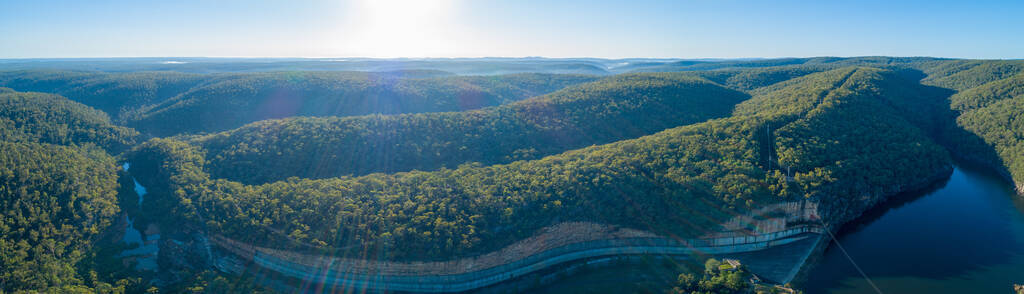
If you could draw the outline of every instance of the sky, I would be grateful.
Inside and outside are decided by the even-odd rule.
[[[526,56],[623,58],[630,57],[671,58],[715,58],[849,56],[883,55],[997,59],[1024,59],[1024,0],[914,1],[834,1],[632,0],[628,1],[486,0],[190,0],[158,1],[113,0],[0,0],[0,58],[147,57],[520,57]]]

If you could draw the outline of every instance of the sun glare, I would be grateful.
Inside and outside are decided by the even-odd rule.
[[[451,42],[451,34],[457,27],[453,22],[456,0],[356,0],[351,3],[342,46],[352,55],[371,57],[421,57],[449,55],[456,46]]]

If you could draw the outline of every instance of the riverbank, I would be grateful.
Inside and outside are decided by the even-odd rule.
[[[874,198],[866,208],[856,213],[856,217],[845,219],[840,222],[831,222],[824,227],[831,233],[825,235],[823,240],[817,244],[815,248],[809,253],[808,257],[790,281],[791,284],[795,285],[799,288],[809,280],[814,269],[826,250],[836,241],[831,238],[837,235],[845,228],[852,224],[858,223],[858,220],[866,217],[870,218],[872,216],[868,212],[877,209],[902,195],[906,195],[915,193],[919,193],[934,189],[941,184],[951,176],[955,169],[952,165],[948,168],[937,172],[932,176],[916,182],[901,191],[880,196]]]
[[[1019,250],[1024,244],[1024,200],[1017,196],[1013,186],[1000,175],[987,168],[958,162],[955,171],[949,178],[926,189],[894,197],[838,230],[836,237],[845,250],[840,252],[835,246],[823,250],[809,265],[813,265],[810,279],[799,285],[809,293],[876,293],[875,286],[887,293],[998,293],[1009,292],[1013,283],[1021,283],[1020,277],[1024,276],[1024,255]],[[851,259],[856,262],[859,270],[852,265]]]
[[[961,165],[966,164],[981,167],[988,169],[1014,185],[1018,195],[1024,196],[1024,181],[1016,181],[1004,163],[997,163],[990,160],[986,160],[977,156],[961,154],[958,152],[950,152],[951,154]]]

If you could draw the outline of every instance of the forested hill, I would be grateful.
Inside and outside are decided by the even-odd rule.
[[[37,71],[0,72],[0,97],[0,255],[0,291],[117,292],[112,280],[129,278],[122,287],[148,287],[147,282],[130,275],[167,277],[169,254],[191,262],[171,240],[198,245],[199,236],[221,235],[259,246],[381,260],[445,260],[488,252],[526,238],[546,226],[569,221],[614,224],[670,236],[691,237],[714,231],[727,218],[775,202],[808,199],[819,202],[825,222],[840,225],[893,194],[926,185],[950,171],[950,155],[990,165],[1015,181],[1024,194],[1024,61],[958,60],[923,58],[868,57],[726,61],[689,61],[672,64],[678,72],[602,76],[527,74],[496,76],[456,76],[440,71],[411,69],[384,73],[330,72],[293,72],[212,74]],[[118,174],[122,190],[131,191],[133,177],[149,190],[144,204],[120,207],[146,216],[141,222],[158,224],[163,235],[160,261],[161,273],[134,274],[112,248],[100,267],[95,254],[111,243],[96,243],[100,236],[119,239],[109,225],[116,221]],[[185,264],[173,269],[177,282],[200,276],[196,290],[219,276]],[[669,69],[668,62],[635,61],[617,70]],[[131,162],[131,171],[119,172],[114,159]]]
[[[979,86],[966,89],[951,97],[951,105],[953,109],[960,111],[968,111],[986,107],[996,103],[1001,100],[1010,99],[1019,96],[1024,95],[1024,74],[1016,74],[1016,75],[986,83]]]
[[[430,78],[397,78],[392,75],[377,73],[336,72],[288,72],[250,74],[199,87],[157,104],[146,107],[128,121],[128,125],[148,134],[163,136],[186,133],[222,131],[260,120],[296,116],[341,116],[456,111],[499,105],[547,93],[571,85],[595,80],[597,77],[577,75],[521,74],[501,76],[461,76]]]
[[[22,71],[0,72],[0,86],[22,91],[35,91],[59,94],[86,105],[97,108],[113,116],[117,122],[134,127],[149,135],[164,136],[182,133],[220,131],[263,119],[302,115],[311,116],[342,116],[381,113],[385,114],[454,111],[466,110],[498,105],[548,93],[571,85],[597,80],[597,76],[545,74],[516,74],[496,76],[452,76],[434,71],[406,70],[390,72],[289,72],[222,74],[190,74],[171,72],[107,73],[99,72],[47,71]]]
[[[235,130],[198,138],[193,142],[207,149],[211,175],[251,183],[271,182],[293,176],[304,178],[320,178],[383,172],[453,168],[462,163],[477,162],[488,165],[537,158],[578,148],[642,136],[673,127],[730,115],[734,105],[750,97],[744,93],[727,89],[713,83],[679,74],[636,74],[617,76],[573,87],[540,97],[501,106],[472,111],[385,116],[369,116],[338,118],[300,118],[257,122]]]
[[[1015,182],[1018,193],[1024,194],[1024,61],[982,62],[965,62],[949,69],[951,73],[942,78],[927,80],[925,82],[953,88],[960,88],[959,92],[950,98],[951,107],[958,111],[959,115],[956,119],[957,127],[951,135],[951,147],[959,156],[988,165],[1000,171]]]
[[[88,255],[95,238],[111,224],[118,211],[116,192],[117,184],[114,160],[101,151],[37,143],[0,141],[0,193],[0,207],[3,217],[0,221],[0,291],[51,291],[55,293],[66,293],[75,289],[85,292],[87,286],[96,286],[99,281],[88,281],[78,272],[77,263]]]
[[[875,67],[898,66],[906,66],[918,68],[931,66],[956,60],[925,57],[898,57],[876,56],[866,56],[864,57],[852,57],[848,58],[838,57],[785,58],[744,60],[728,60],[713,62],[680,61],[638,68],[633,71],[656,72],[693,71],[705,71],[725,69],[762,68],[769,67],[818,66],[824,66],[832,69],[851,66],[870,66]]]
[[[844,221],[889,195],[931,181],[950,169],[947,153],[905,117],[904,100],[927,91],[889,71],[866,68],[849,68],[808,75],[744,103],[775,103],[771,101],[803,101],[794,110],[768,107],[723,119],[674,128],[648,136],[580,149],[536,160],[517,161],[506,165],[468,165],[435,171],[382,174],[317,180],[293,178],[285,181],[252,186],[224,180],[213,180],[203,169],[206,165],[201,150],[181,141],[161,139],[148,142],[126,155],[132,162],[140,162],[138,173],[156,176],[145,185],[156,187],[172,221],[187,219],[216,233],[270,247],[287,248],[331,248],[337,255],[348,256],[369,250],[384,259],[445,259],[493,250],[530,235],[540,228],[557,222],[578,220],[623,225],[681,237],[704,234],[735,213],[774,202],[809,197],[823,203],[829,221]],[[792,166],[793,181],[789,181],[780,166]],[[781,161],[766,161],[770,151],[781,155]]]
[[[682,72],[680,73],[704,78],[730,88],[742,91],[749,91],[772,85],[781,82],[813,73],[834,69],[837,67],[829,66],[817,66],[813,65],[809,66],[797,65],[799,66],[781,66],[758,68],[732,69],[728,69]]]
[[[0,86],[25,92],[30,91],[43,92],[61,95],[83,104],[96,108],[107,113],[117,121],[123,121],[123,118],[133,113],[143,106],[159,102],[184,92],[202,83],[218,79],[212,76],[167,72],[112,73],[43,70],[41,71],[16,71],[0,72]]]
[[[922,83],[960,91],[964,91],[991,82],[1003,79],[1008,78],[1024,70],[1024,60],[950,60],[945,62],[929,63],[917,67],[922,69],[928,76],[922,80]]]
[[[0,292],[37,291],[56,293],[85,293],[97,291],[110,291],[118,288],[89,275],[90,267],[81,267],[80,262],[91,257],[96,240],[115,220],[115,216],[119,211],[117,195],[117,168],[113,158],[99,147],[118,150],[134,143],[134,131],[111,125],[104,113],[52,94],[16,92],[6,88],[0,88],[0,191],[0,248]]]
[[[790,189],[796,188],[799,195],[819,199],[827,219],[840,223],[852,219],[868,208],[884,199],[883,197],[930,183],[950,170],[950,159],[946,150],[934,142],[928,132],[943,124],[941,116],[921,115],[914,110],[927,111],[937,105],[944,105],[946,95],[939,89],[920,85],[897,72],[868,68],[855,68],[838,70],[811,75],[788,82],[777,90],[765,94],[740,106],[738,111],[774,117],[769,128],[775,130],[772,134],[775,143],[770,152],[776,155],[772,163],[779,174],[793,170],[795,182],[780,181],[778,185]],[[798,105],[798,107],[781,107],[781,105]]]
[[[0,140],[23,142],[38,142],[62,145],[73,145],[94,144],[109,150],[118,152],[134,145],[138,133],[131,129],[113,125],[106,114],[81,104],[53,94],[16,92],[6,88],[0,88],[0,136]]]

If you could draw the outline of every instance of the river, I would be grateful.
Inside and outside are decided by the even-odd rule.
[[[1016,195],[1010,183],[987,169],[961,165],[956,167],[949,179],[929,189],[897,196],[843,227],[837,235],[839,243],[849,254],[849,260],[834,242],[830,245],[811,272],[805,287],[807,293],[877,293],[871,282],[883,293],[1010,293],[1014,283],[1024,284],[1024,198]],[[851,263],[851,259],[860,267],[870,280],[864,278]]]
[[[120,253],[119,257],[131,257],[137,262],[135,268],[141,271],[158,271],[157,255],[159,251],[158,243],[160,238],[159,230],[156,225],[151,224],[143,230],[138,229],[135,220],[138,215],[132,215],[125,213],[126,224],[124,234],[122,241],[126,244],[134,246],[133,248],[125,250]],[[138,198],[138,206],[142,207],[147,190],[133,176],[134,191]],[[123,171],[128,171],[131,165],[127,162],[122,165]]]

